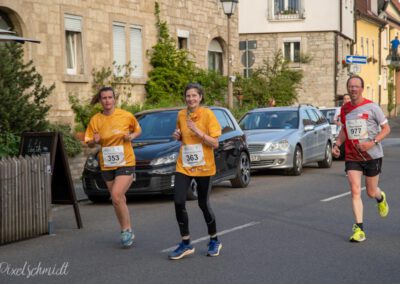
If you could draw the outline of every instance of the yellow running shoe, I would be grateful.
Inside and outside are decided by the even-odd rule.
[[[362,242],[366,240],[366,236],[364,232],[358,225],[354,224],[352,229],[353,233],[353,234],[350,238],[350,242]]]
[[[379,215],[382,217],[386,217],[388,215],[389,211],[389,206],[387,202],[386,195],[382,190],[381,193],[383,200],[377,204]]]

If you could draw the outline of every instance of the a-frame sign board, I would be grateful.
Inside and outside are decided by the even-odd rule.
[[[52,174],[51,181],[51,196],[52,204],[72,204],[74,209],[76,221],[78,228],[83,228],[82,223],[73,183],[71,175],[68,161],[64,146],[62,133],[58,132],[24,132],[21,138],[20,155],[38,155],[44,153],[50,153],[51,169]]]

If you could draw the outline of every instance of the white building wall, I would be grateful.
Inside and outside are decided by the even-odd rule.
[[[274,0],[241,0],[239,3],[239,34],[264,33],[297,32],[328,31],[336,31],[340,32],[341,27],[340,22],[340,1],[322,0],[301,0],[301,11],[298,13],[304,13],[304,16],[298,19],[282,20],[275,20],[271,18]],[[353,0],[342,0],[342,33],[353,40],[354,34],[353,5]]]

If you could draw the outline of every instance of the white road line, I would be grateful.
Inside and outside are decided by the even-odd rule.
[[[323,202],[327,202],[343,197],[348,195],[352,193],[350,191],[345,193],[338,195],[325,199],[319,201]],[[361,191],[363,191],[367,188],[365,187],[363,187],[362,186]]]
[[[253,226],[258,224],[261,222],[256,222],[254,221],[240,226],[234,227],[230,229],[225,230],[220,232],[218,232],[218,236],[224,235],[232,232],[235,231],[243,229],[247,227]],[[191,241],[192,244],[195,244],[209,239],[209,236],[205,236],[195,240]],[[164,253],[172,251],[177,247],[175,246],[173,247],[172,247],[162,250],[161,253]]]

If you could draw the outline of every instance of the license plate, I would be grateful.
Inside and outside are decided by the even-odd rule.
[[[250,155],[250,160],[251,162],[258,161],[260,160],[260,156],[258,155]]]

